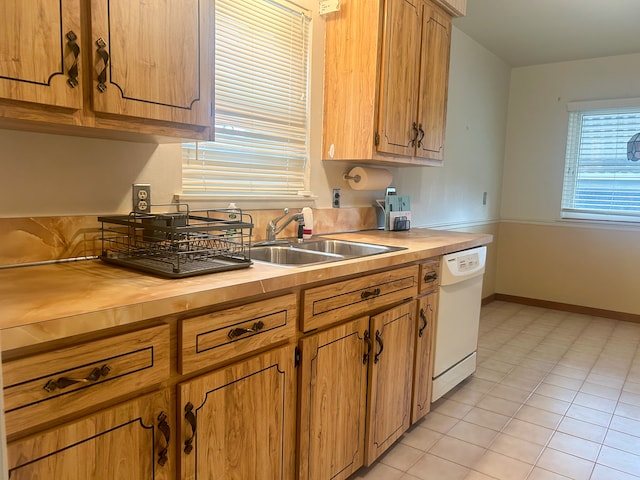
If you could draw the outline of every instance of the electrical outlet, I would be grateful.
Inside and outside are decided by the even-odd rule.
[[[333,204],[333,208],[340,208],[340,200],[341,196],[340,189],[334,187],[333,192],[333,198],[332,202]]]
[[[141,214],[145,214],[150,212],[151,202],[151,191],[150,193],[151,185],[149,184],[133,184],[132,193],[133,191],[132,200],[133,212]]]

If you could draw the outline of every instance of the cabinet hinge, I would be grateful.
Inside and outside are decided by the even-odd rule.
[[[375,146],[378,146],[380,142],[380,136],[378,132],[375,132],[374,137],[374,142]]]
[[[294,363],[295,367],[298,367],[300,365],[301,361],[301,353],[299,347],[297,347],[295,348],[294,357]]]

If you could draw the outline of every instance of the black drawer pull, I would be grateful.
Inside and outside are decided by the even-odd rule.
[[[99,368],[95,367],[86,378],[77,378],[61,377],[56,380],[49,380],[43,388],[48,392],[52,392],[58,389],[63,389],[79,383],[89,383],[98,381],[101,377],[105,377],[111,372],[111,368],[106,364]]]
[[[371,351],[373,347],[371,338],[368,330],[366,330],[364,334],[364,340],[367,345],[367,351],[363,356],[363,364],[367,363],[370,357]]]
[[[362,299],[366,299],[371,297],[378,296],[380,293],[381,292],[379,288],[375,288],[374,290],[370,291],[364,291],[361,293],[361,297]]]
[[[419,330],[418,335],[420,337],[422,337],[424,331],[428,325],[427,317],[424,309],[422,307],[420,310],[420,319],[421,319],[423,323]],[[427,307],[430,308],[430,306]]]
[[[437,280],[438,279],[438,275],[436,272],[430,271],[432,272],[427,272],[424,276],[423,281],[424,279],[424,283],[430,283]]]
[[[162,448],[158,454],[158,465],[163,466],[168,462],[168,451],[170,440],[170,427],[167,421],[167,416],[165,412],[161,412],[158,417],[158,430],[162,433],[165,444],[164,448]]]
[[[102,68],[98,74],[97,81],[98,83],[97,88],[102,94],[107,88],[106,82],[107,78],[107,72],[109,61],[110,56],[106,49],[107,45],[103,38],[99,38],[96,41],[96,46],[98,47],[96,51],[97,56],[100,58],[102,64]]]
[[[68,76],[67,83],[71,88],[75,88],[79,85],[78,78],[78,62],[80,54],[80,48],[76,41],[78,38],[76,34],[72,31],[69,31],[65,36],[67,39],[67,46],[72,53],[73,57],[73,62],[71,66],[68,70]]]
[[[194,405],[189,401],[185,407],[185,413],[184,417],[189,424],[192,430],[192,434],[184,443],[184,452],[187,454],[191,453],[193,449],[193,442],[195,438],[197,427],[197,421],[196,417],[193,412]]]
[[[374,356],[374,363],[378,363],[379,359],[380,356],[383,351],[384,347],[382,340],[382,338],[379,331],[376,331],[375,338],[380,347],[378,351]]]
[[[242,335],[249,333],[254,333],[259,331],[264,328],[264,324],[261,320],[253,324],[251,328],[236,328],[229,331],[228,336],[229,339],[233,339]]]

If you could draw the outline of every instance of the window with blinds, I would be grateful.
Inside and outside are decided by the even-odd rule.
[[[628,154],[629,143],[633,136],[640,132],[640,107],[613,108],[591,110],[569,109],[569,124],[562,201],[562,218],[640,222],[640,161],[630,161]]]
[[[308,89],[310,18],[309,12],[285,0],[215,0],[215,141],[183,144],[183,195],[231,197],[286,197],[297,196],[308,188]]]

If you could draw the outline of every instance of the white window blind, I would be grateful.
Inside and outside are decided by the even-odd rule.
[[[617,221],[640,221],[640,162],[627,160],[627,145],[632,136],[640,132],[640,107],[570,111],[562,202],[562,218],[570,218]]]
[[[307,11],[286,0],[215,0],[215,141],[183,144],[183,195],[195,195],[280,197],[295,196],[307,189],[308,129],[308,86],[310,17]]]

